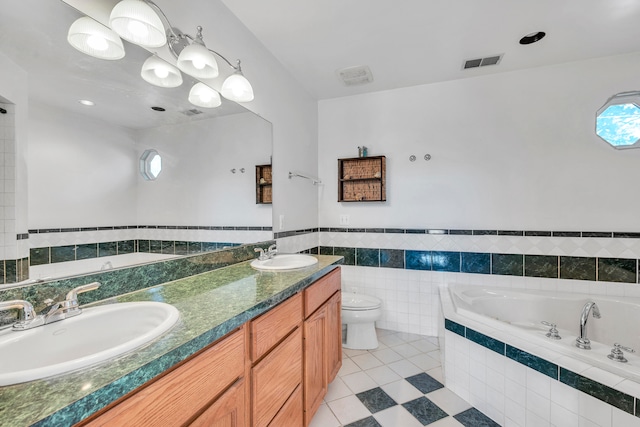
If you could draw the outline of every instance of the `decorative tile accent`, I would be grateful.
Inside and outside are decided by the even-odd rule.
[[[596,258],[582,257],[574,257],[560,256],[560,278],[563,279],[587,280],[596,281],[596,274],[597,262]]]
[[[78,260],[96,258],[98,253],[98,244],[96,243],[94,244],[89,244],[77,245],[76,250],[76,259]]]
[[[98,256],[100,257],[109,256],[113,256],[117,255],[117,242],[104,242],[98,244]],[[52,262],[54,262],[53,260],[52,258]],[[52,250],[53,252],[53,247]]]
[[[532,277],[558,278],[558,256],[526,255],[525,255],[524,258],[525,272],[525,276]]]
[[[344,426],[347,427],[382,427],[373,416],[368,417],[346,425]]]
[[[637,283],[637,260],[633,259],[611,258],[598,258],[598,281],[622,282],[629,283]]]
[[[465,273],[486,274],[491,274],[491,259],[490,254],[486,253],[482,253],[462,252],[461,257],[461,271]]]
[[[331,247],[321,246],[320,249],[319,254],[322,255],[333,255],[334,249],[335,248]]]
[[[476,409],[475,408],[471,408],[454,416],[455,419],[466,427],[500,427],[499,425]]]
[[[49,246],[44,248],[34,248],[30,249],[30,261],[31,265],[37,265],[46,264],[50,263],[50,250]]]
[[[472,341],[501,355],[505,355],[505,344],[500,341],[485,335],[470,328],[466,328],[466,338]]]
[[[404,250],[388,249],[380,249],[380,267],[389,268],[398,268],[403,269],[405,268],[404,259]]]
[[[375,413],[393,406],[398,404],[386,393],[379,387],[376,388],[372,389],[356,394],[358,398],[370,412]]]
[[[463,337],[465,337],[465,326],[462,325],[448,319],[445,319],[445,329],[446,329]]]
[[[444,252],[435,251],[431,252],[432,270],[435,271],[460,272],[460,252]]]
[[[526,366],[552,378],[558,380],[558,365],[545,360],[539,357],[511,346],[507,344],[506,349],[506,357],[511,359]]]
[[[440,419],[447,417],[449,415],[426,397],[421,397],[419,398],[402,404],[403,407],[424,425],[428,425]]]
[[[523,255],[515,254],[492,254],[492,274],[518,276],[523,276]]]
[[[70,246],[60,246],[51,248],[51,259],[52,263],[58,262],[62,262],[71,261],[75,260],[76,255],[75,252],[75,244]]]
[[[355,265],[355,248],[350,248],[334,247],[334,255],[339,256],[343,256],[344,258],[344,265]]]
[[[121,241],[117,243],[117,248],[118,254],[127,254],[136,252],[135,241],[136,240],[128,240],[126,241]]]
[[[421,373],[404,379],[408,380],[407,381],[423,393],[426,394],[444,387],[444,385],[439,382],[429,375],[425,373]]]
[[[376,267],[380,267],[380,250],[378,249],[356,248],[356,265],[361,266]]]
[[[405,250],[405,263],[406,269],[417,270],[431,270],[431,251],[419,251]]]
[[[583,392],[620,409],[631,414],[634,414],[634,398],[626,394],[616,390],[563,368],[560,368],[560,376],[559,380],[563,383]]]

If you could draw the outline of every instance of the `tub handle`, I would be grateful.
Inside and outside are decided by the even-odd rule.
[[[614,343],[614,346],[610,354],[606,356],[612,360],[623,363],[625,363],[628,361],[624,356],[623,350],[631,353],[635,353],[635,350],[617,343]]]
[[[542,324],[550,327],[549,331],[546,335],[546,337],[557,340],[561,339],[561,337],[559,334],[559,332],[556,327],[558,325],[545,321],[541,321]]]

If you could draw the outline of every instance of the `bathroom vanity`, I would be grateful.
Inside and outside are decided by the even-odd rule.
[[[114,425],[271,426],[307,426],[341,365],[340,270],[341,257],[318,255],[319,263],[307,269],[276,273],[255,271],[245,262],[128,294],[95,304],[135,301],[161,301],[174,305],[180,312],[181,320],[169,333],[143,348],[106,363],[56,377],[0,388],[0,398],[6,405],[0,412],[0,425],[82,425],[91,426]]]

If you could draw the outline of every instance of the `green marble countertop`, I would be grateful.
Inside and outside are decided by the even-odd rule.
[[[67,374],[36,381],[4,387],[0,387],[0,426],[70,426],[85,418],[130,391],[138,387],[199,350],[296,293],[335,268],[342,262],[342,257],[317,255],[319,263],[303,270],[277,273],[259,272],[251,268],[248,261],[97,302],[90,305],[137,301],[157,301],[169,303],[179,309],[181,318],[172,330],[147,346],[105,363]]]

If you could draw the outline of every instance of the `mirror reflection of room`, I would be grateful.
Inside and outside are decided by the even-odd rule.
[[[15,256],[5,254],[5,283],[50,279],[226,248],[271,239],[271,204],[256,204],[255,165],[271,164],[271,124],[237,103],[222,97],[216,107],[208,108],[191,103],[189,93],[199,80],[183,72],[183,85],[173,88],[154,86],[141,78],[141,68],[151,54],[141,47],[124,41],[125,57],[115,61],[94,58],[75,49],[66,40],[71,25],[84,15],[63,2],[42,2],[26,1],[18,4],[2,17],[3,33],[9,34],[0,41],[0,51],[12,64],[0,70],[6,76],[1,107],[9,113],[0,116],[1,123],[13,123],[15,109],[29,111],[24,125],[7,144],[13,144],[16,158],[5,157],[5,166],[15,168],[16,180],[4,179],[5,191],[14,184],[15,190],[9,198],[16,201],[12,214],[5,217],[5,229],[18,236],[9,252]],[[155,150],[162,158],[162,170],[155,180],[146,180],[140,170],[140,158],[148,150]],[[20,33],[20,44],[12,37]],[[13,80],[25,85],[8,84]]]

